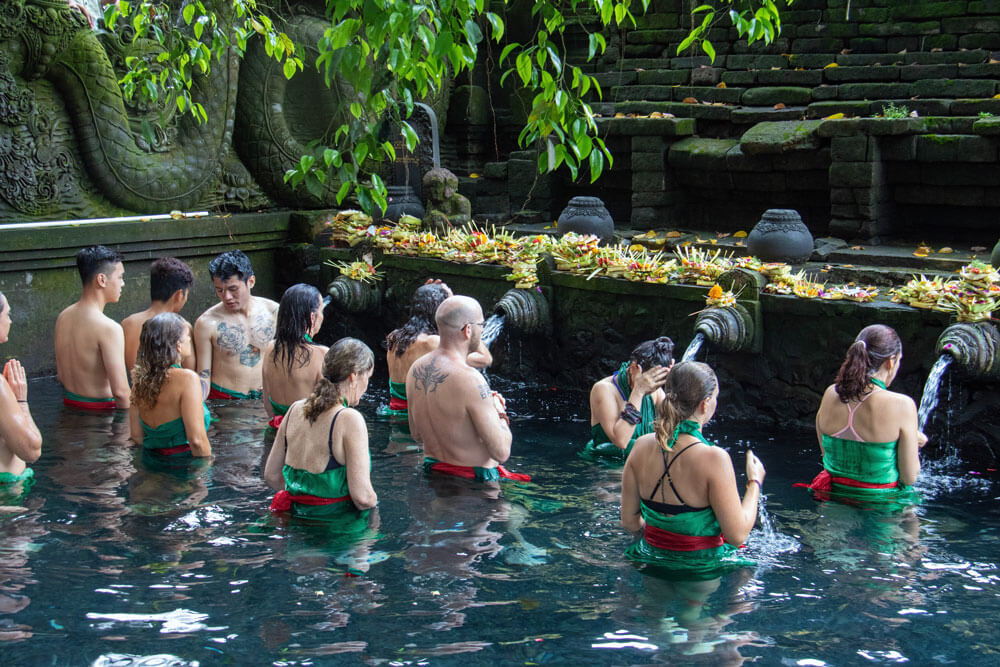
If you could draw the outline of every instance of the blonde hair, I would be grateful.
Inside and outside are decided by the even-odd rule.
[[[716,375],[709,365],[699,362],[688,361],[678,363],[670,370],[663,388],[666,395],[657,407],[657,415],[654,426],[657,442],[666,452],[671,450],[670,441],[678,424],[692,416],[697,410],[700,403],[711,396],[718,383]]]
[[[324,358],[321,378],[317,382],[311,394],[306,400],[303,411],[310,423],[315,422],[323,413],[342,400],[339,384],[348,379],[351,373],[360,373],[370,371],[374,365],[374,354],[364,342],[354,338],[346,337],[335,342],[329,349]]]

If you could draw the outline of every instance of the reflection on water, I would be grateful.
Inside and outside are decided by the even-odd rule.
[[[585,396],[513,385],[497,387],[508,397],[515,436],[513,469],[533,475],[530,483],[477,484],[421,472],[421,453],[402,424],[373,420],[374,407],[387,398],[376,393],[361,408],[369,415],[374,483],[381,505],[363,525],[331,527],[270,516],[270,492],[259,476],[267,450],[260,403],[214,403],[213,462],[158,467],[129,442],[123,415],[83,415],[63,410],[53,380],[32,387],[33,409],[46,437],[35,485],[16,509],[0,512],[0,636],[5,664],[297,664],[355,660],[377,665],[471,660],[494,663],[701,664],[851,664],[885,662],[988,664],[997,661],[994,622],[1000,607],[1000,520],[994,483],[947,464],[931,464],[919,485],[925,503],[902,512],[870,511],[818,501],[790,484],[813,477],[817,457],[813,433],[751,434],[739,427],[711,424],[706,433],[731,450],[740,468],[744,451],[752,446],[768,467],[766,507],[746,549],[760,564],[707,582],[667,581],[622,559],[630,538],[619,527],[617,496],[622,472],[583,461],[576,454],[588,437]]]

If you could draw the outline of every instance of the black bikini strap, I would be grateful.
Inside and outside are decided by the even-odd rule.
[[[337,419],[344,410],[345,409],[340,409],[334,416],[331,423],[328,439],[328,447],[331,458],[336,461],[332,448],[332,436],[335,424]]]
[[[652,499],[655,495],[656,491],[661,489],[662,481],[666,478],[671,489],[681,505],[686,505],[673,483],[669,473],[669,469],[677,459],[677,458],[691,447],[699,443],[701,441],[695,441],[686,446],[674,455],[668,463],[666,456],[666,450],[662,451],[664,463],[664,472],[650,496]],[[661,490],[661,498],[665,503],[665,498]]]

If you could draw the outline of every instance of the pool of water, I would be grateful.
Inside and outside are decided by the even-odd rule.
[[[509,468],[533,474],[533,483],[505,484],[499,494],[471,484],[423,475],[419,452],[399,427],[373,417],[387,393],[373,390],[362,405],[370,426],[374,486],[379,494],[378,525],[348,540],[321,526],[282,522],[269,516],[270,491],[261,480],[264,414],[260,403],[212,404],[214,462],[188,470],[152,470],[127,438],[127,421],[119,417],[80,415],[62,408],[54,379],[31,383],[32,410],[46,438],[34,488],[21,502],[25,510],[0,513],[0,654],[5,665],[166,663],[307,665],[336,663],[397,664],[476,663],[737,664],[744,660],[787,665],[891,663],[998,664],[1000,651],[994,628],[1000,608],[1000,493],[994,483],[955,464],[939,466],[921,484],[926,500],[904,514],[882,514],[816,501],[791,483],[810,480],[819,465],[814,434],[802,431],[750,432],[734,424],[710,424],[705,433],[734,452],[741,480],[743,451],[751,445],[767,466],[766,505],[773,532],[754,531],[747,543],[761,564],[705,583],[674,582],[642,572],[621,557],[630,539],[617,522],[620,470],[585,462],[576,453],[588,436],[585,396],[500,384],[512,413],[515,445]]]

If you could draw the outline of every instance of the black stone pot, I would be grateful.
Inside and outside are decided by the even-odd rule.
[[[749,253],[766,262],[802,263],[809,259],[814,249],[814,240],[797,211],[789,209],[768,209],[747,237],[747,246]]]
[[[387,186],[388,202],[387,209],[382,217],[386,220],[398,221],[401,216],[405,214],[422,219],[426,211],[411,185],[395,186]]]
[[[594,197],[578,196],[571,199],[558,218],[558,228],[561,233],[572,232],[580,234],[592,234],[604,241],[612,240],[614,233],[614,224],[613,219],[600,198]]]

